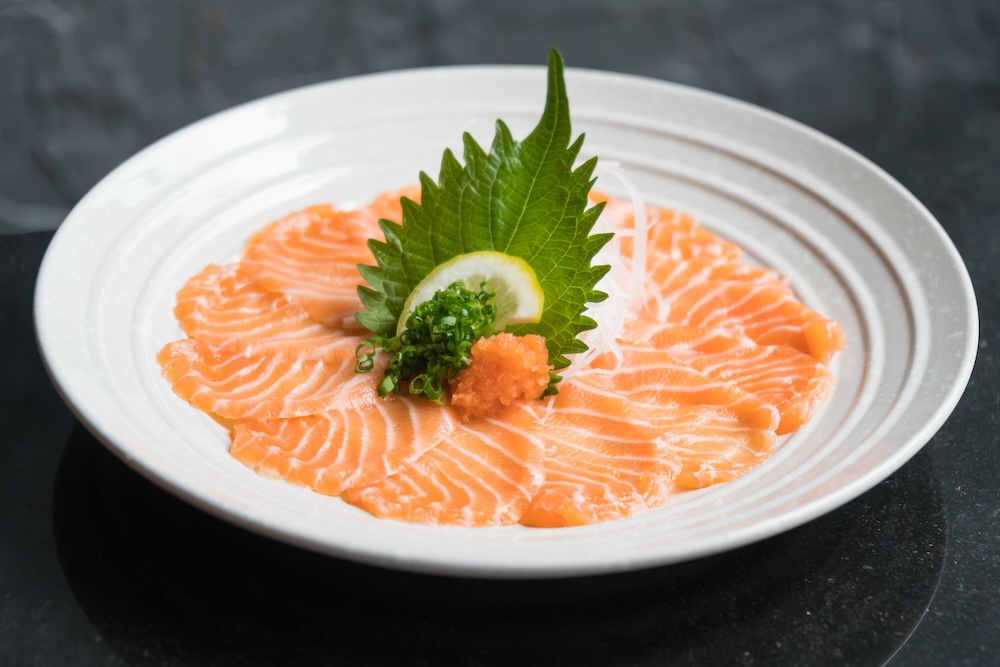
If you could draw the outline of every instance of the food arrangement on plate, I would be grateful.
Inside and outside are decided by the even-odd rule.
[[[519,142],[500,120],[489,152],[465,135],[463,165],[446,150],[437,183],[422,173],[419,186],[385,194],[356,211],[322,204],[289,214],[250,237],[239,263],[208,266],[178,291],[175,316],[188,337],[165,345],[157,358],[175,393],[231,430],[231,456],[262,473],[338,497],[379,517],[443,525],[564,527],[623,518],[666,503],[674,490],[701,488],[737,478],[767,460],[779,438],[805,424],[833,390],[833,376],[827,365],[845,342],[840,325],[804,305],[777,271],[741,262],[741,249],[697,224],[690,215],[646,205],[636,193],[627,202],[592,191],[596,173],[621,175],[595,158],[577,164],[584,137],[573,140],[561,57],[550,53],[547,100],[538,126]]]

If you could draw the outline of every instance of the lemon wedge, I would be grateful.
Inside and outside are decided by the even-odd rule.
[[[494,331],[499,332],[511,324],[536,323],[541,319],[544,301],[543,291],[531,266],[523,259],[495,251],[478,251],[457,256],[436,267],[415,287],[404,304],[397,328],[397,336],[403,333],[409,314],[420,304],[431,299],[437,291],[444,289],[455,282],[462,282],[470,291],[479,292],[482,281],[488,282],[496,291],[495,301],[497,306]]]

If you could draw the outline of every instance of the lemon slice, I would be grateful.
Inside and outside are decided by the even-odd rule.
[[[495,299],[497,306],[494,331],[499,332],[511,324],[536,323],[541,319],[544,301],[543,291],[531,266],[523,259],[494,251],[480,251],[460,255],[436,267],[415,287],[404,304],[397,328],[397,336],[403,332],[409,315],[418,305],[431,299],[437,291],[444,289],[455,282],[463,282],[468,290],[479,293],[482,282],[487,281],[496,291]]]

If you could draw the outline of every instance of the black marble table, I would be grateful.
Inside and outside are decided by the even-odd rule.
[[[1000,449],[997,445],[1000,247],[1000,7],[988,2],[658,2],[653,0],[556,2],[284,2],[80,3],[30,0],[0,6],[0,391],[0,665],[880,665],[1000,665]],[[957,244],[975,283],[982,322],[979,358],[968,390],[949,421],[920,453],[890,478],[850,504],[795,530],[739,550],[689,563],[620,575],[561,580],[500,582],[434,577],[378,569],[305,552],[232,527],[168,495],[116,459],[75,420],[46,377],[33,338],[31,302],[37,268],[54,228],[93,183],[139,148],[189,121],[264,93],[340,76],[403,67],[483,62],[540,63],[549,44],[560,46],[570,65],[622,71],[689,83],[748,100],[808,123],[874,160],[923,201]]]

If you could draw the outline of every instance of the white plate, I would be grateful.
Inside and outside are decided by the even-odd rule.
[[[843,323],[849,346],[835,359],[836,389],[827,407],[759,469],[728,485],[678,495],[669,505],[626,520],[573,529],[465,529],[407,524],[377,519],[338,500],[260,476],[229,457],[226,432],[173,394],[154,358],[163,344],[183,336],[171,314],[175,291],[207,263],[235,260],[246,237],[275,217],[313,203],[361,204],[380,191],[412,183],[421,169],[436,176],[444,146],[460,151],[462,130],[488,145],[496,118],[503,117],[522,138],[541,113],[545,88],[543,68],[471,67],[417,70],[342,80],[279,94],[212,116],[153,144],[108,175],[74,209],[51,242],[39,275],[35,301],[37,337],[50,374],[81,421],[128,464],[160,485],[221,518],[266,535],[328,554],[398,568],[447,574],[504,577],[563,576],[629,570],[686,560],[747,544],[797,526],[858,496],[899,468],[929,440],[953,409],[968,382],[978,342],[977,308],[968,273],[950,240],[926,209],[894,180],[859,155],[815,131],[759,108],[686,87],[634,77],[574,69],[566,72],[574,128],[587,133],[584,152],[620,162],[651,202],[693,212],[708,226],[741,244],[756,261],[781,269],[808,304]]]

